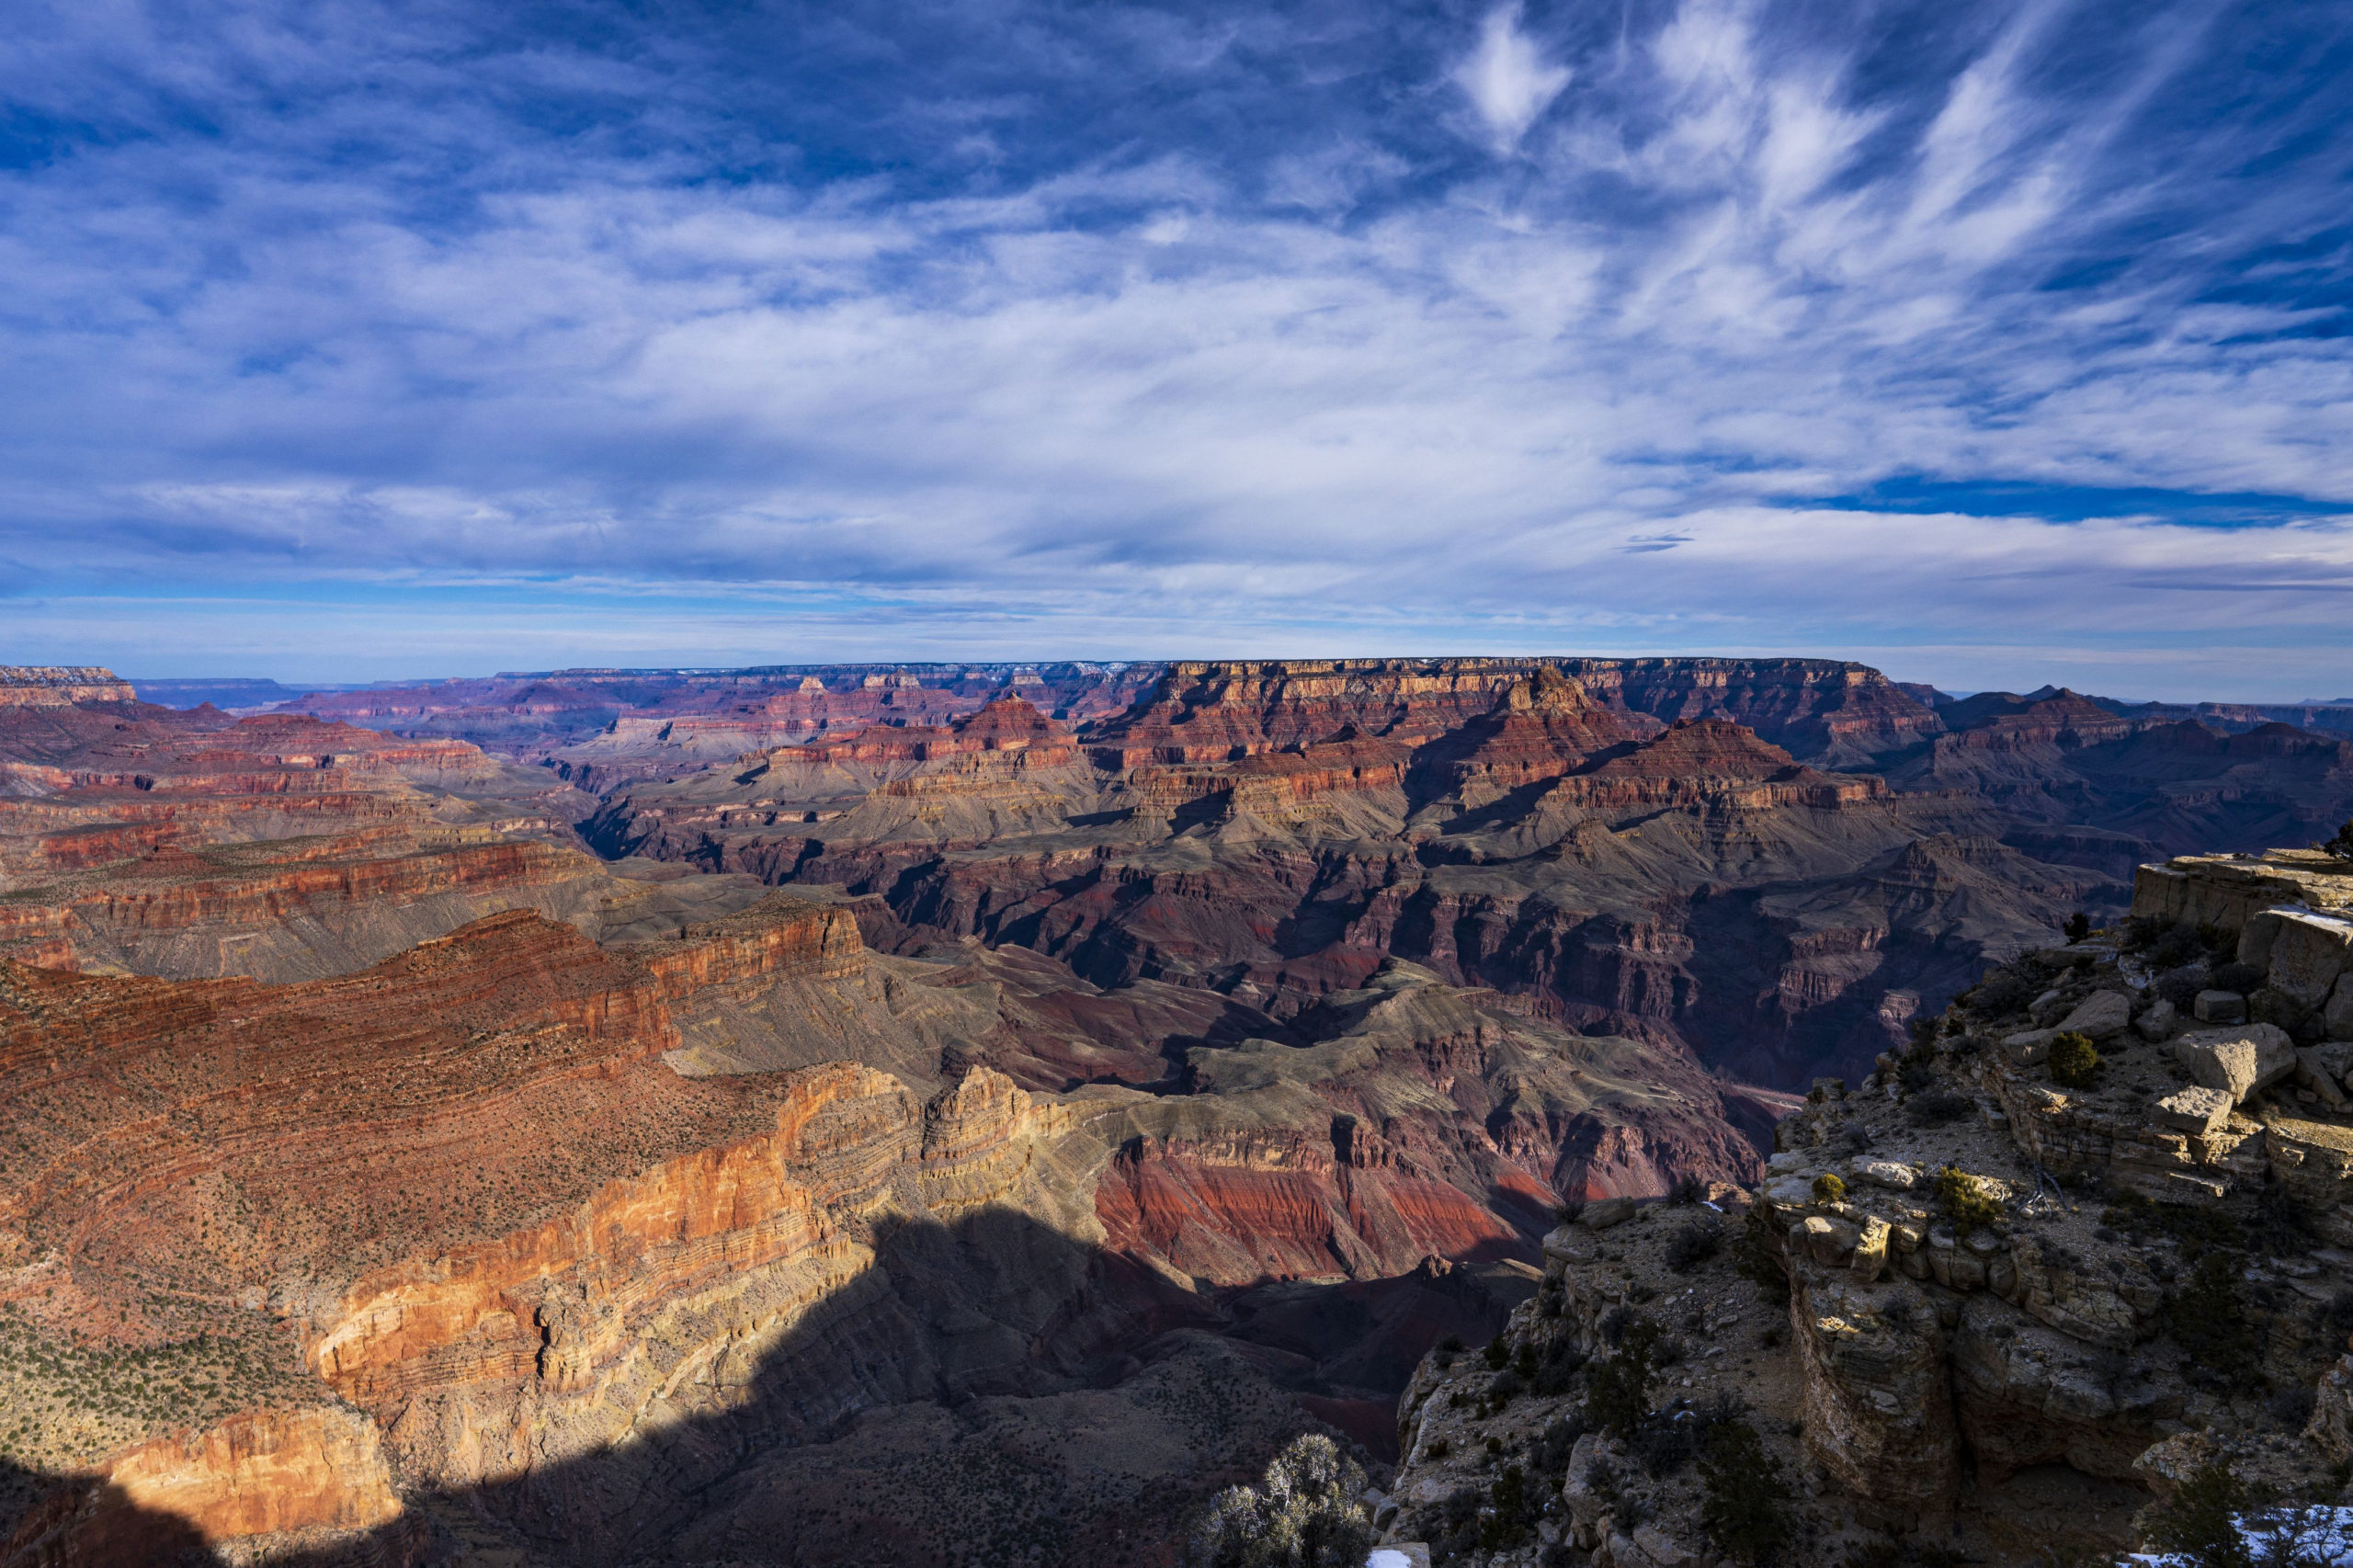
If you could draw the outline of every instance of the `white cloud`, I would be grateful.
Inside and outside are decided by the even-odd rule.
[[[2060,526],[1954,511],[1930,519],[1805,505],[1896,475],[2353,498],[2353,339],[2297,335],[2314,308],[2258,294],[2213,301],[2216,259],[2273,246],[2267,288],[2295,278],[2294,244],[2334,220],[2334,184],[2285,181],[2243,196],[2235,170],[2295,127],[2206,125],[2146,167],[2148,126],[2119,130],[2184,52],[2161,19],[2117,41],[2131,70],[2041,81],[2031,28],[1999,28],[1903,91],[1862,97],[1855,39],[1803,35],[1768,6],[1687,0],[1645,44],[1529,39],[1518,10],[1496,11],[1458,81],[1508,159],[1462,161],[1442,37],[1402,68],[1390,38],[1132,34],[1138,62],[1107,89],[1146,103],[1131,130],[1210,104],[1201,141],[1024,132],[1054,95],[975,80],[949,107],[897,100],[877,111],[989,134],[994,165],[705,176],[692,156],[520,131],[503,117],[501,61],[401,46],[376,74],[412,112],[318,83],[335,50],[272,54],[263,73],[301,112],[244,113],[238,77],[180,40],[153,44],[222,129],[200,146],[157,129],[0,176],[0,659],[108,637],[315,650],[319,612],[216,635],[229,609],[105,609],[138,583],[392,585],[439,628],[437,594],[552,581],[573,608],[517,608],[483,655],[506,665],[614,657],[818,656],[828,649],[1017,654],[1477,648],[1796,650],[2044,646],[2061,626],[2115,669],[2220,670],[2204,647],[2275,647],[2243,681],[2317,689],[2347,656],[2347,532],[2332,514],[2299,528],[2222,531],[2140,517]],[[419,129],[378,164],[320,161],[396,123]],[[437,648],[371,608],[348,644]],[[1235,61],[1304,58],[1334,98]],[[2099,287],[2045,287],[2081,257],[2126,270]],[[331,6],[319,25],[348,51],[374,36]],[[781,595],[775,618],[681,603]],[[753,165],[726,118],[694,132]],[[2170,235],[2151,218],[2170,199],[2198,216]],[[625,102],[646,83],[579,73]]]
[[[1569,84],[1571,70],[1546,62],[1535,40],[1520,30],[1521,6],[1513,4],[1497,7],[1485,17],[1477,46],[1453,74],[1487,127],[1497,151],[1506,155],[1516,150],[1528,130]]]

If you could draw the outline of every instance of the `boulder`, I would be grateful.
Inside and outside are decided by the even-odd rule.
[[[2353,972],[2338,979],[2325,1012],[2324,1020],[2327,1036],[2332,1040],[2353,1041]]]
[[[1856,1248],[1860,1236],[1857,1227],[1843,1221],[1814,1214],[1792,1226],[1789,1237],[1790,1246],[1825,1267],[1835,1267],[1847,1260]]]
[[[2172,1038],[2183,1027],[2178,1011],[2171,1002],[2160,999],[2152,1004],[2142,1015],[2135,1027],[2143,1038],[2154,1043],[2161,1043]]]
[[[1764,1191],[1766,1201],[1778,1208],[1790,1209],[1802,1208],[1813,1202],[1813,1177],[1802,1175],[1778,1177],[1769,1182]]]
[[[1895,1190],[1910,1190],[1920,1178],[1909,1166],[1894,1162],[1866,1157],[1859,1157],[1850,1162],[1849,1170],[1853,1179]]]
[[[1625,1568],[1641,1568],[1644,1565],[1654,1565],[1657,1568],[1699,1568],[1699,1556],[1660,1530],[1654,1523],[1645,1523],[1633,1529],[1631,1542],[1642,1554],[1641,1564],[1628,1563]]]
[[[2047,1058],[2051,1043],[2060,1031],[2053,1028],[2013,1033],[2003,1040],[2003,1051],[2013,1063],[2023,1066],[2039,1064]]]
[[[1849,1263],[1852,1273],[1859,1283],[1870,1284],[1877,1280],[1887,1266],[1891,1242],[1891,1228],[1885,1221],[1871,1215],[1862,1221]]]
[[[1769,1156],[1767,1163],[1768,1172],[1775,1176],[1789,1175],[1806,1168],[1809,1162],[1806,1154],[1792,1151],[1777,1152]]]
[[[2194,1005],[2194,1015],[2200,1022],[2214,1024],[2244,1023],[2247,1018],[2246,998],[2239,993],[2211,989],[2198,993]]]
[[[2320,1051],[2313,1048],[2300,1048],[2296,1051],[2297,1067],[2292,1078],[2298,1085],[2312,1090],[2325,1103],[2333,1107],[2345,1103],[2345,1096],[2337,1073],[2332,1071],[2324,1060]]]
[[[1572,1448],[1567,1474],[1563,1486],[1562,1502],[1569,1512],[1576,1541],[1588,1548],[1599,1541],[1601,1526],[1609,1514],[1613,1492],[1593,1484],[1600,1472],[1617,1468],[1623,1455],[1609,1439],[1599,1434],[1589,1433],[1578,1438]]]
[[[2130,997],[2119,991],[2102,990],[2092,994],[2076,1006],[2057,1026],[2058,1032],[2080,1032],[2097,1042],[2105,1043],[2125,1033],[2131,1024]]]
[[[2313,1412],[2304,1433],[2333,1464],[2343,1465],[2353,1461],[2353,1356],[2341,1357],[2321,1378],[2317,1386]]]
[[[2199,1136],[2211,1135],[2225,1123],[2234,1103],[2231,1096],[2219,1090],[2202,1087],[2191,1087],[2157,1100],[2153,1108],[2153,1118],[2156,1125],[2166,1130]]]
[[[1579,1213],[1577,1223],[1589,1230],[1599,1231],[1610,1228],[1632,1218],[1637,1208],[1632,1199],[1619,1197],[1588,1202]]]
[[[2322,1006],[2353,959],[2353,922],[2307,912],[2265,912],[2277,917],[2278,928],[2270,945],[2268,956],[2268,984],[2307,1008]]]
[[[2235,1028],[2197,1030],[2181,1035],[2172,1043],[2175,1055],[2200,1085],[2228,1094],[2234,1104],[2243,1103],[2249,1095],[2286,1080],[2297,1068],[2297,1060],[2290,1038],[2275,1025],[2253,1024]]]
[[[2302,905],[2283,904],[2256,912],[2248,917],[2242,928],[2234,957],[2238,962],[2258,968],[2268,968],[2273,945],[2285,915],[2302,911]]]

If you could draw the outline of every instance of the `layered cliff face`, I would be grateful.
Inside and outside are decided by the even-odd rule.
[[[677,772],[754,750],[881,723],[938,724],[1010,694],[1078,721],[1121,711],[1158,676],[1158,666],[1063,663],[1037,665],[813,665],[726,672],[584,669],[444,681],[420,687],[304,696],[289,706],[293,710],[407,734],[462,738],[505,756],[551,764],[565,776],[605,790],[620,781]]]
[[[1764,1184],[1710,1204],[1592,1205],[1545,1241],[1547,1281],[1485,1357],[1439,1354],[1422,1366],[1401,1408],[1402,1467],[1382,1520],[1392,1540],[1432,1542],[1434,1561],[1503,1562],[1540,1542],[1624,1568],[1776,1551],[1786,1561],[2109,1562],[2157,1538],[2197,1487],[2211,1510],[2346,1506],[2353,1358],[2343,1354],[2353,1281],[2353,1105],[2343,1078],[2353,1059],[2353,863],[2292,851],[2261,860],[2200,857],[2145,869],[2131,922],[1996,969],[1854,1089],[1827,1079],[1782,1123]]]
[[[2006,822],[1966,796],[1899,797],[1877,776],[1823,773],[1722,718],[1662,724],[1604,704],[1557,672],[1469,660],[1439,674],[1398,665],[1172,666],[1153,701],[1078,737],[1075,758],[1058,731],[1014,755],[957,753],[949,733],[880,730],[617,794],[584,831],[600,847],[790,883],[830,885],[881,905],[869,936],[909,952],[944,934],[1033,947],[1107,988],[1150,981],[1211,989],[1279,1018],[1366,978],[1391,954],[1427,965],[1450,981],[1510,991],[1552,1019],[1682,1045],[1747,1077],[1795,1077],[1824,1060],[1866,1060],[1899,1034],[1909,1007],[2076,904],[2121,892],[2096,871],[2045,868],[1973,921],[1952,921],[1885,887],[1882,859],[1924,838],[1966,860]],[[1701,990],[1692,938],[1700,925],[1739,942]],[[1756,1032],[1756,997],[1775,998],[1769,1034]],[[1767,902],[1795,895],[1805,913],[1784,915]]]
[[[545,1562],[596,1562],[771,1539],[783,1507],[809,1562],[880,1528],[922,1562],[1016,1519],[1092,1562],[1122,1527],[1160,1528],[1313,1419],[1385,1443],[1389,1402],[1415,1353],[1440,1334],[1487,1333],[1517,1293],[1556,1193],[1745,1173],[1755,1158],[1711,1079],[1632,1041],[1571,1038],[1404,966],[1301,1021],[1319,1043],[1250,1040],[1176,987],[1114,1000],[1040,957],[869,955],[846,908],[781,895],[653,941],[597,940],[527,908],[491,916],[357,972],[290,983],[111,976],[0,963],[0,1305],[9,1408],[40,1413],[0,1435],[12,1471],[61,1477],[47,1493],[17,1495],[6,1562],[120,1562],[125,1541],[209,1542],[240,1559],[311,1549],[416,1562],[462,1539]],[[1109,1059],[1151,1042],[1159,1094],[1108,1084],[1040,1098],[986,1064],[999,1054],[1037,1075],[1046,1043]],[[942,1498],[907,1470],[938,1449],[971,1453],[970,1484]]]

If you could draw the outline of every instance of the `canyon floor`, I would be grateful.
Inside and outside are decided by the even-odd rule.
[[[1814,1077],[1865,1078],[1987,970],[2049,947],[2068,915],[2121,915],[2143,860],[2322,837],[2353,808],[2353,746],[2325,725],[2255,713],[2125,712],[2065,692],[1955,702],[1828,661],[1438,660],[1154,666],[571,673],[324,697],[259,715],[157,707],[102,670],[0,671],[0,1562],[1170,1562],[1187,1515],[1306,1428],[1340,1433],[1381,1478],[1419,1453],[1397,1412],[1441,1343],[1484,1344],[1539,1308],[1563,1208],[1682,1191],[1745,1201]]]

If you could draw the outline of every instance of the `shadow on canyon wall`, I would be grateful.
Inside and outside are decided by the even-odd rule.
[[[1474,1267],[1431,1261],[1400,1278],[1339,1284],[1273,1283],[1206,1296],[1007,1209],[983,1209],[953,1223],[904,1221],[874,1234],[876,1263],[813,1307],[738,1382],[689,1415],[642,1422],[621,1444],[543,1464],[512,1482],[410,1490],[403,1518],[366,1535],[270,1554],[272,1568],[376,1568],[444,1561],[534,1564],[701,1563],[938,1568],[1172,1562],[1186,1516],[1217,1488],[1256,1477],[1284,1441],[1322,1423],[1353,1440],[1374,1465],[1394,1460],[1394,1401],[1427,1346],[1449,1333],[1478,1345],[1502,1327],[1512,1295]],[[10,1497],[40,1496],[0,1546],[5,1568],[167,1568],[228,1562],[176,1517],[141,1509],[103,1483],[17,1473],[6,1479]],[[707,1370],[696,1393],[715,1393]]]

